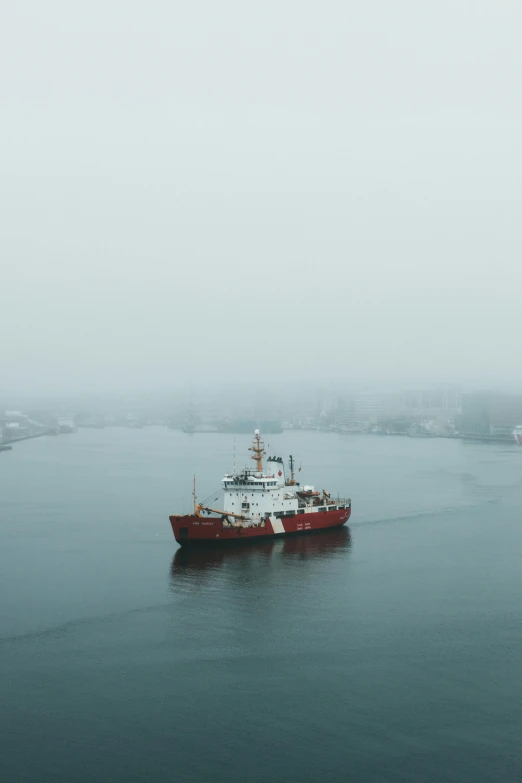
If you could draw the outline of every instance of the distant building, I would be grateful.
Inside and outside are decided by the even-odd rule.
[[[462,414],[459,420],[459,429],[462,434],[477,437],[497,437],[510,439],[514,428],[522,422],[522,394],[505,394],[497,392],[479,392],[463,394],[462,409]]]
[[[379,392],[371,391],[354,393],[339,401],[335,413],[335,425],[342,428],[347,427],[360,426],[364,428],[401,422],[424,423],[435,420],[442,425],[452,422],[460,412],[462,403],[460,390],[454,386],[441,385],[432,387],[409,389],[399,392]]]
[[[335,425],[339,427],[348,427],[352,425],[360,425],[367,426],[389,421],[397,417],[400,413],[401,397],[397,394],[374,392],[361,392],[352,395],[338,403],[335,419]]]
[[[69,434],[75,432],[77,428],[75,422],[73,418],[58,418],[57,425],[59,433],[64,434]]]
[[[402,391],[401,414],[406,417],[414,419],[447,418],[453,418],[461,412],[462,398],[459,388],[452,386],[438,385],[432,387],[406,390]]]
[[[384,402],[382,394],[370,392],[359,393],[354,396],[353,405],[353,414],[355,422],[374,424],[378,422],[384,411]]]
[[[19,437],[22,432],[19,422],[9,421],[5,421],[2,428],[1,435],[2,439],[8,440],[12,438]]]
[[[8,421],[18,422],[26,420],[28,416],[20,411],[6,410],[5,413],[5,420]]]

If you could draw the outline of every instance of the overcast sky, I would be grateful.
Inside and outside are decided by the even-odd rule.
[[[5,389],[157,388],[193,381],[283,383],[316,378],[368,383],[391,380],[450,380],[464,383],[522,385],[521,338],[522,6],[518,0],[364,0],[267,0],[256,4],[238,0],[89,0],[20,0],[3,4],[0,31],[0,386]]]

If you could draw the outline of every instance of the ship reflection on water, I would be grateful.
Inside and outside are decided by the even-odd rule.
[[[345,526],[307,535],[285,537],[264,542],[241,544],[222,544],[218,546],[198,547],[181,547],[176,551],[171,564],[171,578],[174,580],[195,571],[205,571],[220,568],[231,562],[246,562],[254,560],[261,561],[276,558],[280,562],[281,558],[301,559],[330,557],[350,549],[352,541],[350,529]]]

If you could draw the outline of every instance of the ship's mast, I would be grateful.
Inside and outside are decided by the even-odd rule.
[[[194,473],[193,482],[193,489],[194,509],[194,514],[197,515],[197,506],[196,485],[196,477]]]
[[[286,483],[289,485],[294,485],[295,483],[294,463],[294,459],[292,455],[289,456],[290,474],[290,480]]]
[[[262,473],[262,456],[264,452],[264,444],[260,437],[260,433],[257,428],[255,431],[252,446],[248,448],[254,453],[254,454],[250,457],[256,461],[257,472]]]

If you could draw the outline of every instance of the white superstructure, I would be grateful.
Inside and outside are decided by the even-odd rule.
[[[266,469],[263,470],[264,445],[260,437],[260,433],[256,429],[250,450],[256,463],[256,469],[245,468],[238,473],[226,474],[222,480],[224,496],[222,510],[218,511],[201,505],[196,507],[201,511],[221,514],[225,522],[233,525],[252,526],[262,525],[267,518],[273,522],[279,519],[299,514],[333,510],[339,508],[345,508],[349,500],[331,500],[327,492],[323,491],[321,496],[309,485],[302,487],[295,479],[293,458],[290,456],[290,478],[286,478],[283,460],[279,457],[268,457],[266,461]]]
[[[286,512],[297,511],[298,507],[297,485],[292,486],[285,483],[284,468],[282,461],[273,459],[269,461],[270,469],[265,472],[250,470],[234,475],[227,474],[223,479],[224,497],[224,512],[251,518],[253,522],[264,517]]]

